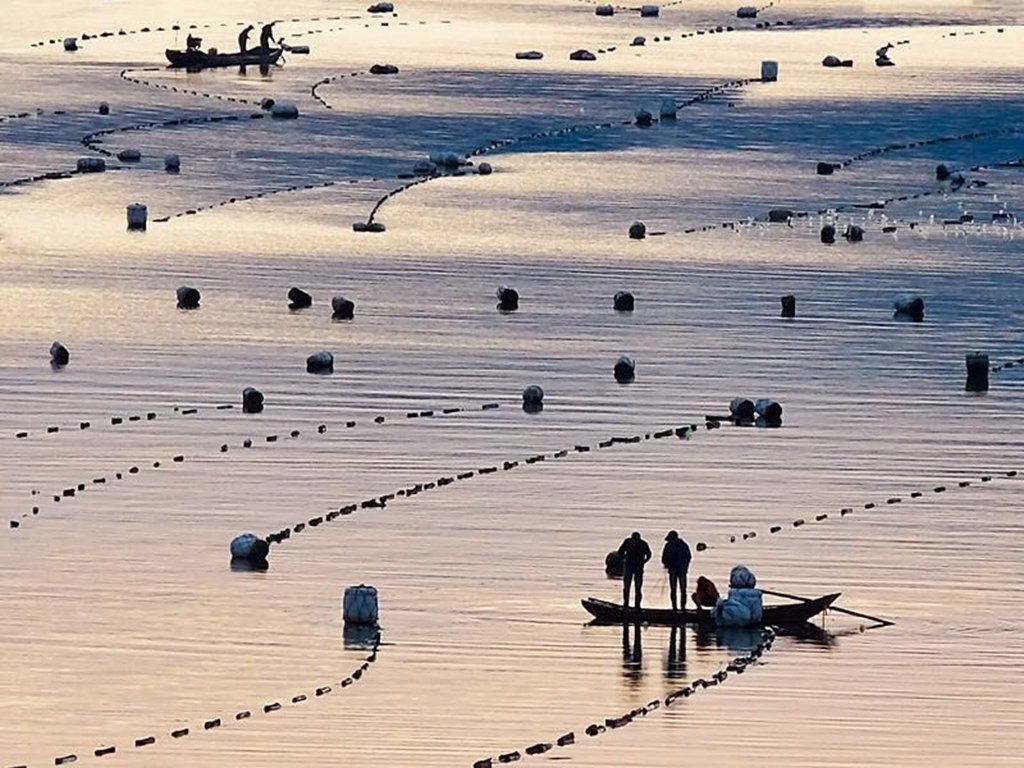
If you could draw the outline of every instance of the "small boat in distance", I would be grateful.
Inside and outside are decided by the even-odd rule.
[[[283,48],[272,48],[265,53],[260,47],[242,52],[227,53],[207,52],[195,49],[182,50],[166,49],[165,54],[172,68],[186,68],[192,70],[208,68],[248,65],[267,65],[276,63],[282,54]]]
[[[644,623],[658,625],[705,624],[714,625],[714,617],[712,611],[701,609],[689,609],[681,611],[653,608],[625,608],[620,604],[594,598],[581,599],[582,606],[593,616],[595,624]],[[834,593],[806,601],[764,606],[762,624],[773,626],[791,626],[805,623],[828,608],[842,593]]]

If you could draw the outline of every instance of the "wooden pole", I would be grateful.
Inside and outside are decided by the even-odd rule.
[[[829,610],[860,618],[875,622],[882,626],[893,626],[895,622],[836,606],[832,605]],[[808,598],[802,597],[797,595],[760,588],[763,593],[788,599],[804,602],[809,602]]]

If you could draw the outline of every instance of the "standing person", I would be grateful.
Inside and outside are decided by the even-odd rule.
[[[247,50],[247,42],[250,32],[254,30],[254,26],[250,24],[241,31],[238,37],[239,47],[240,53],[244,54]]]
[[[668,571],[672,609],[675,611],[681,608],[685,610],[687,583],[687,573],[692,557],[691,551],[685,540],[681,539],[676,530],[671,530],[666,537],[661,559],[663,565]],[[677,594],[682,595],[682,606],[677,605]]]
[[[270,22],[261,27],[260,44],[263,55],[267,55],[274,42],[272,29],[275,23],[276,22]]]
[[[652,555],[650,547],[641,537],[640,532],[633,532],[630,537],[625,539],[618,550],[623,559],[623,575],[624,579],[623,600],[623,607],[628,609],[631,584],[635,583],[635,608],[639,610],[642,598],[643,573],[645,564],[651,559]]]

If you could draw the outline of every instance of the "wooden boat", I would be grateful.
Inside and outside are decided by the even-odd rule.
[[[193,70],[208,68],[248,65],[267,65],[276,63],[282,54],[282,48],[269,49],[265,54],[261,48],[247,50],[244,54],[240,52],[228,53],[209,53],[199,50],[184,50],[166,49],[165,54],[172,68],[187,68]]]
[[[603,624],[643,623],[661,625],[702,624],[714,624],[714,618],[711,611],[703,609],[689,609],[682,611],[654,608],[625,608],[620,604],[594,598],[581,599],[582,606],[595,618],[594,623]],[[778,626],[789,626],[803,624],[829,607],[841,594],[834,593],[806,601],[764,606],[763,615],[763,625]]]

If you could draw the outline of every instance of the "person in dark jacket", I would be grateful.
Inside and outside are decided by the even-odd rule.
[[[687,584],[687,573],[692,558],[691,551],[687,543],[678,535],[677,531],[671,530],[666,537],[661,559],[663,566],[667,569],[670,588],[671,601],[673,610],[685,609]],[[682,595],[682,605],[678,606],[677,599],[678,595]]]
[[[276,22],[271,22],[264,25],[261,30],[260,41],[260,47],[263,55],[266,55],[274,46],[273,27]]]
[[[631,586],[635,582],[635,608],[639,610],[641,603],[644,565],[653,557],[650,547],[641,537],[640,532],[633,532],[630,537],[625,539],[618,550],[623,560],[623,576],[624,580],[623,599],[623,607],[628,609]]]

